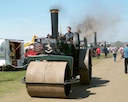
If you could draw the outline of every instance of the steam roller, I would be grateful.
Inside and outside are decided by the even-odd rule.
[[[22,81],[26,84],[26,88],[28,93],[31,97],[59,97],[63,98],[67,97],[70,93],[71,88],[71,84],[74,84],[79,82],[79,80],[81,84],[89,85],[91,82],[92,68],[91,53],[91,49],[90,49],[85,46],[87,42],[85,38],[82,42],[79,38],[79,35],[76,31],[74,34],[72,43],[68,43],[64,41],[62,37],[58,34],[58,14],[59,10],[57,9],[52,9],[51,11],[50,9],[52,24],[51,22],[52,28],[52,37],[50,38],[39,38],[35,39],[35,42],[41,44],[43,48],[43,54],[28,57],[27,61],[28,63],[26,74]],[[85,45],[81,46],[81,42],[85,43],[83,44]],[[77,76],[81,76],[78,79]]]

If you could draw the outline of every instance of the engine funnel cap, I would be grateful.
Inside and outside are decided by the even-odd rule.
[[[57,9],[51,9],[50,12],[53,13],[58,13],[60,11]]]

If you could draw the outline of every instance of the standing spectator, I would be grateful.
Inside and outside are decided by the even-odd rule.
[[[121,59],[124,58],[124,47],[123,47],[120,49]]]
[[[125,73],[127,73],[127,69],[128,61],[128,44],[126,44],[126,47],[124,49],[124,60],[125,58],[124,63],[125,69]]]
[[[114,48],[113,51],[114,62],[116,62],[117,50],[118,49]]]
[[[108,50],[106,46],[105,45],[103,50],[105,55],[105,58],[107,58]]]
[[[101,51],[99,47],[96,49],[96,51],[97,55],[100,60],[100,55]]]
[[[122,49],[121,54],[121,59],[124,58],[124,51]]]

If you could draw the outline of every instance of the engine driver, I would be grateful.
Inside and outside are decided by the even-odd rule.
[[[69,25],[67,28],[67,32],[64,36],[66,40],[67,43],[73,43],[73,35],[74,35],[71,31],[71,27]]]

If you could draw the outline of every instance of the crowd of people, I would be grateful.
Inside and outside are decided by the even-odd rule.
[[[118,48],[116,47],[98,47],[96,50],[97,57],[100,59],[101,52],[102,53],[104,53],[106,59],[108,54],[108,53],[112,53],[114,60],[115,63],[116,61],[117,53],[120,53],[121,55],[121,59],[124,59],[124,61],[125,73],[127,73],[128,61],[128,44],[127,44],[123,47]]]
[[[102,53],[104,53],[106,59],[109,52],[109,49],[108,48],[104,46],[105,47],[101,46],[103,47],[99,47],[96,49],[96,53],[99,59],[100,59],[101,52]]]

